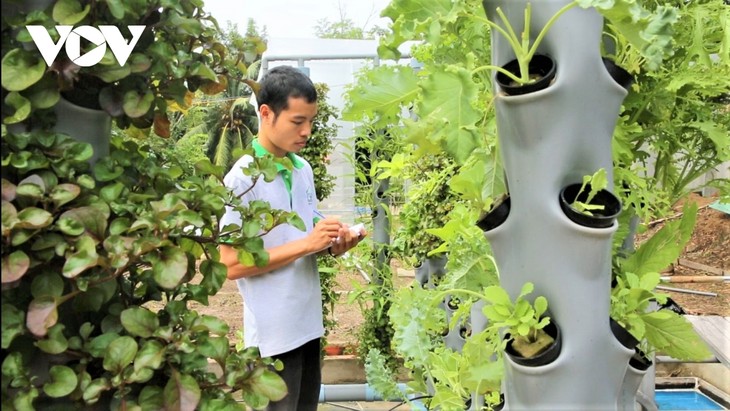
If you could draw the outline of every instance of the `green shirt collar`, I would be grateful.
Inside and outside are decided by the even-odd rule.
[[[262,157],[268,154],[272,154],[265,148],[261,145],[257,138],[252,141],[252,146],[254,151],[254,155],[258,157]],[[301,169],[304,165],[303,161],[295,154],[290,152],[286,154],[287,158],[291,161],[293,166],[297,169]],[[281,164],[276,162],[276,170],[280,172],[287,169]]]

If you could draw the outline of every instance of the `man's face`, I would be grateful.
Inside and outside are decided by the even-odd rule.
[[[262,121],[259,139],[263,146],[277,156],[282,156],[289,152],[297,153],[305,146],[312,129],[312,124],[317,112],[317,103],[309,103],[303,98],[296,98],[288,97],[288,107],[276,115],[268,106],[263,105],[260,110]],[[266,144],[267,140],[270,145]]]

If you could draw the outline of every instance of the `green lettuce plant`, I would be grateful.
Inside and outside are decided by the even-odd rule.
[[[419,283],[412,286],[400,289],[394,296],[389,313],[394,331],[392,347],[403,361],[403,365],[411,371],[407,393],[397,390],[394,376],[380,365],[384,362],[379,351],[371,351],[367,358],[366,369],[368,380],[376,390],[393,395],[401,395],[406,400],[406,393],[419,394],[428,393],[427,403],[429,407],[450,410],[464,409],[473,394],[488,396],[490,405],[498,403],[500,386],[503,375],[503,366],[498,338],[494,327],[465,336],[465,344],[459,352],[445,346],[442,337],[442,330],[447,327],[453,328],[467,316],[472,303],[464,301],[451,319],[451,323],[446,325],[446,314],[439,305],[451,291],[422,288]]]
[[[206,160],[197,163],[194,175],[186,174],[173,162],[165,162],[137,143],[113,139],[113,151],[90,168],[91,147],[60,134],[37,131],[15,134],[2,130],[2,408],[47,410],[65,408],[135,409],[244,410],[247,404],[257,409],[286,395],[285,383],[270,369],[282,365],[260,357],[257,348],[235,350],[227,336],[230,327],[221,320],[190,309],[191,301],[206,305],[226,280],[226,268],[219,260],[218,244],[223,240],[237,248],[240,260],[249,264],[264,264],[269,259],[259,235],[285,222],[304,229],[301,220],[292,213],[273,210],[264,202],[253,202],[246,206],[222,184],[223,170]],[[243,171],[255,180],[271,181],[277,173],[273,158],[261,158]],[[218,221],[227,205],[242,213],[244,224],[218,227]]]
[[[542,296],[537,296],[531,304],[525,296],[533,291],[534,287],[533,283],[525,283],[519,294],[513,301],[502,287],[496,285],[488,287],[484,290],[483,298],[490,303],[484,306],[483,311],[490,323],[489,327],[500,329],[509,334],[511,341],[507,340],[504,344],[511,344],[514,350],[526,358],[530,358],[538,354],[554,342],[554,338],[544,331],[544,327],[550,323],[550,318],[545,315],[548,305],[547,299]]]

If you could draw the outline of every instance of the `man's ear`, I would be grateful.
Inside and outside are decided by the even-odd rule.
[[[271,116],[273,115],[273,110],[266,104],[264,104],[259,107],[259,111],[260,117],[263,119],[267,119]]]

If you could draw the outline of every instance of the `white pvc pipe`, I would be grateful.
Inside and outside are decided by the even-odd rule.
[[[403,398],[389,398],[385,399],[375,390],[367,384],[322,384],[320,391],[319,402],[339,402],[362,401],[370,402],[375,401],[403,401]],[[418,401],[414,401],[409,404],[411,410],[425,411],[427,409]],[[405,383],[399,383],[398,388],[404,393],[408,390]],[[415,398],[415,396],[408,396],[409,400]]]

